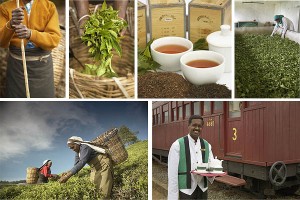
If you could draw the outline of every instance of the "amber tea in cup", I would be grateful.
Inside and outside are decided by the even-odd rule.
[[[162,53],[171,54],[175,54],[184,52],[188,50],[188,48],[184,46],[178,45],[162,45],[164,46],[157,47],[155,50]]]
[[[220,64],[214,61],[208,60],[195,60],[191,61],[185,64],[191,67],[200,68],[208,68],[215,67],[219,65]]]

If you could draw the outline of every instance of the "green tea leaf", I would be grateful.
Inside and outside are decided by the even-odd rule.
[[[111,66],[111,59],[113,55],[112,50],[115,49],[118,55],[121,56],[122,52],[120,44],[120,39],[119,32],[124,29],[127,25],[126,21],[118,17],[118,11],[113,10],[112,6],[108,6],[104,0],[101,10],[98,9],[94,14],[92,14],[87,22],[84,26],[85,30],[81,38],[84,43],[89,47],[89,52],[93,57],[96,63],[94,64],[87,64],[85,72],[89,74],[93,74],[99,76],[111,77],[116,75]]]
[[[155,71],[161,66],[156,62],[154,61],[151,55],[150,47],[154,39],[153,39],[149,41],[146,46],[145,49],[141,50],[139,50],[138,57],[138,72],[139,74],[143,74],[147,72],[148,71]]]

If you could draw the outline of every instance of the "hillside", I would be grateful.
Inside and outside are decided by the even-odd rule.
[[[69,179],[67,183],[63,184],[53,181],[46,184],[32,185],[17,185],[4,187],[0,191],[0,199],[100,199],[99,195],[96,191],[94,185],[89,180],[89,175],[90,169],[88,167],[83,169],[76,175]],[[126,147],[129,155],[127,161],[119,165],[114,167],[114,183],[112,195],[112,199],[148,199],[148,141],[142,141]]]

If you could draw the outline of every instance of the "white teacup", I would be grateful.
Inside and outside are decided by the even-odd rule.
[[[225,67],[224,63],[225,59],[224,56],[219,53],[211,51],[201,50],[197,51],[195,51],[187,53],[181,57],[180,61],[181,65],[181,69],[185,78],[191,83],[195,85],[200,85],[212,83],[216,83],[220,78],[224,72],[224,67]],[[186,64],[188,63],[196,60],[207,60],[215,62],[218,64],[217,66],[205,68],[200,68],[192,67]]]
[[[182,55],[193,50],[193,44],[190,40],[180,37],[165,37],[154,40],[150,47],[152,56],[154,61],[155,61],[161,65],[161,69],[167,71],[179,71],[180,69],[180,59]],[[167,45],[177,45],[185,47],[187,50],[180,53],[176,53],[172,54],[168,53],[164,53],[157,51],[157,48]]]

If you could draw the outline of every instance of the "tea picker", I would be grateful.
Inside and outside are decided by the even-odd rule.
[[[61,184],[67,182],[69,178],[78,172],[87,164],[91,166],[91,171],[90,180],[95,184],[98,191],[103,194],[105,198],[109,198],[111,194],[113,181],[113,165],[119,164],[127,159],[128,154],[122,141],[118,135],[118,129],[115,128],[110,130],[99,136],[92,141],[83,141],[82,137],[74,136],[70,137],[67,142],[68,147],[75,152],[75,164],[73,168],[67,172],[63,173],[62,177],[58,180]]]

